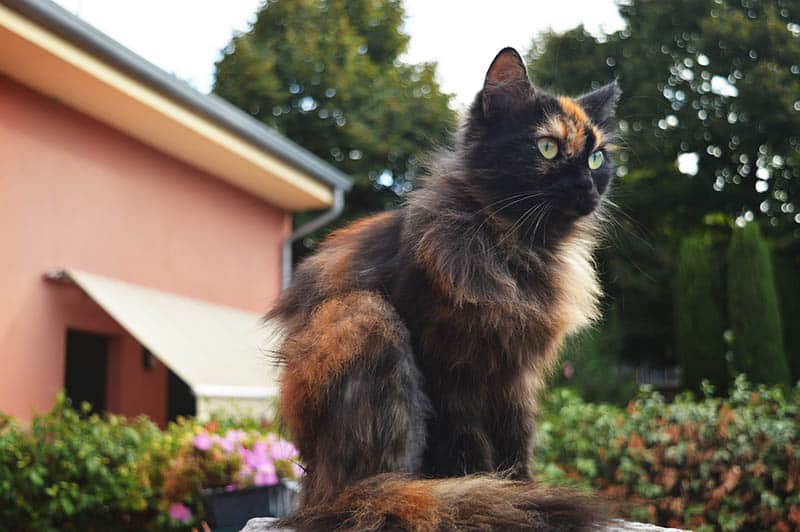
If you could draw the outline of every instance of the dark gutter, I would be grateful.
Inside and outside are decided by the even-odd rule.
[[[344,207],[344,190],[339,188],[334,190],[334,200],[332,206],[315,218],[295,229],[291,234],[284,242],[282,248],[282,288],[285,289],[291,285],[293,268],[292,253],[293,243],[331,222],[339,217]]]
[[[315,155],[294,143],[226,101],[214,95],[203,94],[184,82],[160,69],[53,2],[46,0],[0,0],[2,4],[49,29],[76,46],[103,60],[152,88],[242,137],[275,156],[311,175],[334,189],[348,190],[353,186],[349,177]]]

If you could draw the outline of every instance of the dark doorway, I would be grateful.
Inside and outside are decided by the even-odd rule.
[[[169,370],[168,379],[168,408],[167,406],[168,421],[172,421],[176,420],[178,416],[190,417],[196,415],[196,402],[195,397],[189,385],[182,380],[177,374]]]
[[[109,338],[104,336],[71,330],[67,330],[66,346],[65,393],[72,403],[74,407],[79,408],[82,402],[87,402],[91,405],[93,414],[104,411],[106,407],[106,376],[108,360],[108,352]]]

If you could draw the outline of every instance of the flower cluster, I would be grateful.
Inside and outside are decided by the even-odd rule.
[[[269,486],[278,484],[282,480],[298,480],[303,474],[303,469],[297,462],[299,454],[295,446],[273,433],[232,429],[222,434],[212,431],[218,427],[212,425],[204,427],[197,426],[181,448],[166,475],[164,492],[167,499],[168,513],[174,520],[186,523],[192,520],[193,495],[204,489],[223,489],[231,491],[252,486]]]
[[[249,434],[240,430],[229,430],[224,436],[203,431],[195,436],[192,441],[194,448],[200,451],[210,451],[215,445],[227,456],[238,455],[242,463],[237,476],[232,483],[225,486],[226,489],[231,490],[250,485],[260,486],[277,484],[280,478],[295,480],[303,475],[303,469],[296,461],[300,455],[293,444],[273,434],[260,435],[256,433]]]

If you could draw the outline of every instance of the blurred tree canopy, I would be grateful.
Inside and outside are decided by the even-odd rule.
[[[532,77],[537,84],[570,94],[578,94],[617,77],[624,93],[617,112],[624,144],[617,155],[618,177],[614,199],[624,213],[617,212],[618,227],[612,230],[612,246],[604,253],[607,287],[620,306],[625,352],[629,359],[651,358],[664,363],[678,359],[672,348],[673,318],[670,307],[670,289],[680,237],[687,234],[703,234],[718,249],[730,238],[731,225],[743,225],[752,220],[764,226],[777,254],[797,258],[800,238],[800,151],[800,2],[784,0],[678,0],[667,2],[652,0],[621,0],[618,5],[626,27],[613,34],[595,37],[581,27],[562,33],[547,33],[535,39],[527,56]]]
[[[450,95],[442,93],[436,81],[434,64],[404,64],[398,59],[408,45],[408,37],[400,29],[404,14],[401,0],[267,0],[260,9],[249,31],[235,36],[216,65],[214,92],[353,177],[354,189],[348,196],[343,220],[392,207],[412,187],[419,164],[417,156],[446,141],[455,122],[455,113],[449,107]]]

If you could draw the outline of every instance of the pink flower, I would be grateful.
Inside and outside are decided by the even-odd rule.
[[[234,447],[234,443],[226,438],[222,438],[218,436],[214,439],[214,443],[218,444],[225,452],[227,454],[233,453]]]
[[[292,443],[284,440],[278,440],[272,447],[272,456],[274,460],[290,460],[298,457],[298,451]]]
[[[259,456],[266,457],[269,450],[269,446],[267,442],[263,440],[259,440],[254,443],[252,448],[252,452]]]
[[[247,449],[242,449],[240,453],[242,457],[244,465],[249,468],[255,469],[266,457],[255,452]]]
[[[185,505],[181,503],[172,503],[169,508],[169,514],[171,518],[185,523],[190,521],[192,517],[192,513],[190,509]]]
[[[574,374],[574,368],[569,361],[565,361],[563,365],[563,374],[566,379],[571,379]]]
[[[256,468],[255,474],[253,478],[254,485],[258,486],[267,485],[273,485],[279,483],[274,464],[270,461],[262,461]]]
[[[198,434],[193,440],[193,444],[196,449],[200,450],[205,451],[211,448],[213,441],[209,434],[205,433]]]
[[[236,444],[242,441],[246,437],[246,433],[241,430],[229,430],[225,435],[225,440],[231,442],[232,444]]]

